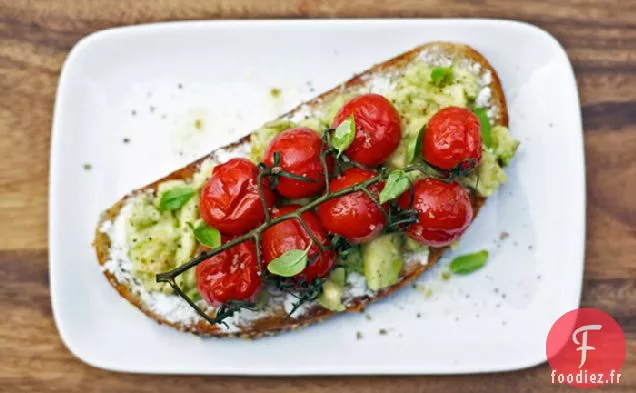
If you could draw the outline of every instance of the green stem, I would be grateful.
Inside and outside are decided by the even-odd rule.
[[[203,261],[214,256],[258,235],[259,237],[264,230],[287,219],[299,217],[303,213],[312,210],[327,200],[347,195],[364,189],[384,179],[379,175],[368,180],[350,187],[346,188],[327,194],[323,195],[304,206],[291,213],[274,218],[270,218],[256,228],[245,234],[237,237],[217,248],[203,252],[188,262],[170,271],[158,274],[156,277],[157,282],[167,282],[186,271],[195,267]],[[265,210],[268,211],[265,205]]]

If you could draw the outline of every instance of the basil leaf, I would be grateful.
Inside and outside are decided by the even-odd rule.
[[[408,189],[410,185],[410,181],[408,176],[404,170],[397,169],[391,172],[384,187],[379,195],[379,200],[381,204],[389,200],[394,199],[398,197]]]
[[[426,124],[420,130],[417,137],[409,142],[409,144],[407,147],[407,163],[413,162],[420,154],[422,146],[422,139],[426,129]]]
[[[432,83],[439,86],[449,79],[452,75],[452,68],[448,67],[437,67],[432,70],[430,75],[430,79]]]
[[[356,131],[355,121],[353,115],[352,115],[345,119],[335,130],[331,142],[332,146],[338,150],[338,158],[342,153],[342,152],[348,148],[354,140]]]
[[[487,110],[484,108],[478,108],[474,110],[474,112],[480,120],[480,124],[482,139],[483,143],[488,147],[492,147],[492,140],[491,125],[487,114]]]
[[[456,257],[450,264],[450,271],[455,274],[461,274],[459,275],[467,274],[471,273],[483,267],[486,263],[489,254],[487,250],[482,250],[477,252]]]
[[[292,277],[303,271],[307,265],[308,259],[308,253],[311,245],[304,250],[297,249],[289,250],[277,258],[273,259],[268,265],[267,268],[270,273],[283,277]]]
[[[195,193],[195,191],[189,188],[175,188],[164,192],[161,196],[159,206],[159,210],[162,212],[167,210],[171,210],[178,209],[190,200]]]
[[[192,231],[196,239],[203,245],[210,248],[218,248],[221,244],[221,237],[220,233],[217,229],[212,227],[208,227],[205,223],[201,222],[195,229],[192,224],[188,222],[187,224]]]

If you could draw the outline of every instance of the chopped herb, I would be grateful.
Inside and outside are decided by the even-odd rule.
[[[363,336],[362,332],[358,331],[357,333],[356,331],[356,338],[359,340],[363,338]]]
[[[334,148],[338,150],[338,158],[342,153],[342,152],[348,148],[354,140],[356,132],[356,127],[355,122],[353,114],[339,124],[335,130],[332,138],[331,143]]]
[[[160,200],[159,207],[160,212],[168,210],[173,210],[181,208],[186,203],[195,195],[195,191],[189,188],[175,188],[162,193]]]
[[[442,271],[441,276],[442,280],[446,281],[450,280],[451,276],[451,273],[448,271]]]
[[[394,199],[398,197],[408,189],[410,185],[410,180],[408,176],[405,171],[400,169],[396,169],[390,173],[386,182],[384,186],[379,195],[379,202],[382,204],[390,200]]]
[[[488,250],[482,250],[477,252],[456,257],[450,264],[450,271],[455,274],[468,274],[473,272],[485,266],[486,262],[488,258]]]
[[[388,331],[386,330],[388,329],[380,328],[378,332],[379,332],[380,335],[387,335]]]
[[[194,127],[198,130],[201,130],[202,128],[203,121],[199,118],[197,118],[194,123]]]
[[[212,227],[208,227],[205,223],[201,222],[196,228],[189,222],[187,224],[192,231],[196,239],[203,245],[212,249],[219,247],[221,244],[221,237],[220,233],[217,229]]]
[[[372,320],[372,318],[370,314],[366,313],[365,314],[365,319],[370,320],[368,321]]]
[[[308,255],[311,245],[304,250],[296,249],[287,251],[277,258],[273,259],[267,266],[267,270],[271,273],[283,277],[292,277],[304,270],[307,265],[308,259]]]
[[[478,108],[473,111],[477,116],[479,118],[482,137],[482,140],[486,147],[491,147],[493,142],[492,139],[491,125],[487,113],[486,109],[482,108]]]
[[[83,164],[83,169],[87,171],[91,170],[92,169],[92,165],[90,163],[87,163]]]
[[[424,134],[427,126],[423,126],[418,133],[417,138],[411,140],[407,147],[407,162],[410,163],[415,159],[421,154],[422,140]]]
[[[452,76],[452,68],[448,67],[436,67],[431,71],[430,78],[432,83],[438,86],[440,86],[449,80]]]
[[[270,95],[274,98],[279,98],[282,92],[280,89],[276,88],[272,88],[270,91]]]

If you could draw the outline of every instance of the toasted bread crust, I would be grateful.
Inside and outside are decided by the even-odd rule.
[[[250,339],[277,334],[284,331],[295,329],[319,322],[337,313],[317,306],[311,308],[301,316],[292,318],[285,314],[268,316],[256,320],[237,331],[229,332],[203,321],[190,325],[185,325],[168,321],[145,307],[140,298],[125,285],[119,282],[110,271],[104,269],[104,274],[118,293],[151,318],[160,323],[185,331],[204,336],[231,337],[238,337]],[[385,62],[376,65],[338,86],[279,117],[284,118],[292,116],[302,105],[316,106],[322,100],[363,83],[365,75],[379,71],[399,70],[425,50],[436,46],[446,54],[479,63],[484,70],[489,70],[492,75],[490,106],[495,106],[499,108],[494,124],[508,126],[507,106],[501,84],[496,72],[480,53],[466,45],[448,42],[432,42],[413,49]],[[95,234],[94,245],[99,263],[103,265],[109,260],[110,246],[110,238],[99,229],[104,222],[116,219],[127,197],[140,191],[151,190],[155,191],[160,183],[170,179],[190,179],[206,156],[160,179],[125,196],[111,207],[102,213]],[[397,283],[376,293],[373,297],[356,298],[346,311],[351,312],[359,312],[372,302],[390,295],[414,280],[424,271],[436,263],[447,248],[431,249],[427,265],[416,264],[408,268]],[[471,201],[475,210],[474,219],[485,200],[472,192]],[[249,140],[248,136],[224,148],[231,148]]]

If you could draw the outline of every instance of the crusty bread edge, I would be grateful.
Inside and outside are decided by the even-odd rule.
[[[225,331],[204,321],[191,325],[185,325],[168,321],[145,307],[138,296],[125,285],[119,282],[109,270],[102,270],[106,277],[119,294],[151,318],[162,324],[181,330],[204,336],[231,337],[238,337],[250,339],[277,334],[281,332],[300,328],[323,320],[337,313],[320,307],[313,307],[301,316],[294,318],[283,316],[264,317],[237,331]],[[372,72],[399,69],[419,55],[422,51],[436,46],[445,53],[458,58],[469,59],[481,65],[482,69],[490,71],[492,76],[490,105],[500,108],[493,122],[498,125],[508,126],[508,117],[506,101],[498,75],[484,56],[474,49],[466,45],[452,42],[430,42],[406,52],[394,58],[374,66],[343,83],[281,116],[280,118],[291,117],[300,107],[308,105],[315,106],[322,100],[362,83],[365,76]],[[119,213],[125,201],[129,196],[144,190],[156,190],[159,183],[171,179],[190,179],[206,156],[199,159],[159,180],[128,194],[102,213],[95,233],[94,246],[100,266],[109,260],[110,238],[99,229],[105,221],[114,220]],[[358,298],[347,308],[347,312],[359,312],[372,302],[386,297],[415,280],[419,275],[437,262],[446,248],[431,250],[427,264],[413,267],[394,285],[378,292],[375,296]],[[475,210],[474,219],[486,199],[472,194],[472,202]],[[227,148],[235,147],[249,139],[249,135],[225,147]]]

